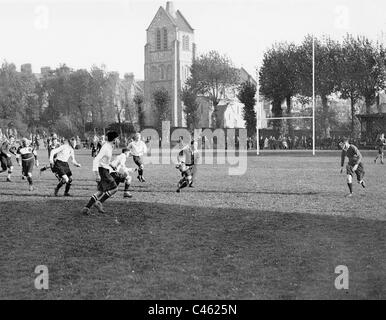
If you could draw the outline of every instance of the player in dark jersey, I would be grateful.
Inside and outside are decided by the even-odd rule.
[[[386,138],[385,140],[384,135],[383,132],[380,136],[380,137],[377,142],[378,150],[378,154],[373,162],[376,163],[378,158],[382,159],[381,160],[381,164],[384,164],[384,148],[386,145]]]
[[[191,175],[191,178],[189,182],[189,187],[193,187],[193,183],[197,175],[197,167],[200,156],[199,152],[198,151],[198,143],[196,140],[192,140],[190,146],[188,144],[184,144],[182,139],[179,141],[181,150],[180,151],[177,159],[179,163],[184,162],[187,167],[189,167]]]
[[[180,190],[188,186],[189,186],[192,181],[192,167],[188,165],[186,165],[184,161],[182,161],[178,163],[176,167],[181,173],[182,179],[179,180],[177,187],[178,187],[176,191],[178,193],[180,193]]]
[[[365,174],[364,167],[362,160],[362,156],[360,152],[356,146],[349,143],[349,138],[344,138],[339,144],[342,150],[341,159],[341,173],[343,172],[343,168],[346,156],[348,159],[348,163],[346,167],[347,181],[350,193],[346,196],[351,197],[353,194],[352,179],[355,172],[357,179],[358,183],[365,189],[365,183],[363,179]]]
[[[1,173],[8,170],[7,178],[6,182],[11,182],[11,175],[13,171],[13,166],[11,156],[16,154],[17,149],[14,143],[15,143],[15,139],[12,135],[8,138],[10,139],[3,142],[0,147],[0,160],[1,168],[0,173]]]
[[[188,145],[184,145],[182,140],[180,140],[180,145],[181,149],[178,155],[177,159],[178,163],[176,167],[181,173],[182,178],[178,183],[176,192],[180,193],[181,189],[188,187],[193,187],[193,180],[196,175],[197,171],[197,166],[199,155],[197,148],[197,141],[192,141],[190,146]]]
[[[18,163],[18,164],[22,166],[22,173],[23,177],[26,177],[29,184],[29,191],[33,191],[33,186],[32,173],[34,165],[38,166],[37,153],[35,149],[31,144],[31,142],[27,140],[29,139],[23,138],[21,142],[21,146],[17,149],[16,159]]]

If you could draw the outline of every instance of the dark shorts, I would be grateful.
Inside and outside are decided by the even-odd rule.
[[[101,180],[100,182],[99,182],[97,187],[98,191],[104,192],[115,189],[118,186],[116,181],[112,174],[110,174],[109,170],[101,167],[98,168],[98,169]]]
[[[32,174],[33,168],[35,163],[35,159],[33,157],[32,159],[26,160],[22,160],[22,175],[25,176],[27,176],[29,172],[30,173]]]
[[[8,169],[13,166],[12,164],[11,157],[8,157],[6,154],[2,153],[0,155],[0,159],[2,171],[4,171]]]
[[[384,147],[379,147],[378,152],[378,154],[383,154],[384,150]]]
[[[181,176],[184,178],[192,177],[193,173],[192,172],[192,167],[188,167],[190,168],[185,171],[181,173]]]
[[[133,156],[133,159],[135,163],[138,167],[141,167],[143,164],[143,157],[139,156]]]
[[[110,174],[113,178],[115,181],[117,185],[117,186],[121,183],[125,182],[126,181],[126,177],[123,175],[117,172],[111,172]]]
[[[363,179],[365,172],[364,167],[362,163],[359,163],[357,170],[356,169],[355,173],[357,177],[357,180],[360,181]],[[346,166],[346,170],[347,174],[353,176],[354,174],[353,167],[355,166],[351,164],[349,164]]]
[[[72,175],[72,173],[67,162],[63,162],[58,160],[56,160],[54,166],[52,170],[59,178],[61,178],[65,175],[67,175],[67,177],[71,177]]]

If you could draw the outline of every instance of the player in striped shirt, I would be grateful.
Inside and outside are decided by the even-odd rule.
[[[0,160],[1,168],[0,173],[4,172],[8,170],[7,178],[6,182],[11,182],[11,175],[13,171],[12,156],[13,155],[11,154],[16,155],[17,147],[16,149],[15,143],[15,139],[13,135],[9,136],[9,140],[3,141],[0,147]]]
[[[355,172],[357,179],[358,183],[365,189],[365,183],[363,179],[365,174],[364,167],[362,160],[362,156],[360,152],[356,146],[349,143],[349,138],[344,138],[339,144],[342,150],[341,159],[341,173],[343,172],[343,168],[346,156],[348,159],[348,163],[346,167],[347,183],[350,193],[346,196],[351,197],[353,194],[352,179]]]
[[[35,149],[31,144],[31,143],[28,139],[24,138],[23,138],[21,142],[21,146],[17,149],[16,159],[18,163],[18,164],[22,166],[22,176],[27,178],[27,180],[29,184],[29,191],[33,191],[33,186],[32,173],[34,165],[38,166],[37,153]]]

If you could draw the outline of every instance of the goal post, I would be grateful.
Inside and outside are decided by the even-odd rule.
[[[260,153],[260,143],[259,130],[262,126],[261,123],[262,121],[273,120],[299,119],[312,119],[312,155],[315,156],[315,149],[316,143],[315,138],[315,38],[313,34],[312,39],[312,116],[287,117],[282,117],[262,118],[262,107],[259,102],[259,70],[257,66],[256,71],[256,81],[257,85],[256,90],[256,107],[255,105],[256,113],[256,152],[258,156]]]

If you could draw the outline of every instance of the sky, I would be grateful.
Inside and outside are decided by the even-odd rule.
[[[142,0],[0,0],[0,60],[15,63],[18,69],[22,63],[32,63],[33,72],[40,72],[40,67],[47,66],[54,68],[63,63],[74,69],[84,68],[90,69],[92,65],[106,65],[107,71],[118,71],[122,77],[124,73],[133,72],[137,79],[144,79],[144,47],[146,40],[146,30],[160,6],[166,6],[166,1]],[[265,51],[276,42],[284,41],[300,43],[306,34],[327,35],[340,40],[347,33],[365,35],[374,40],[386,42],[386,0],[269,0],[173,0],[175,9],[179,9],[194,29],[198,54],[214,50],[227,55],[237,67],[243,67],[254,76]]]

